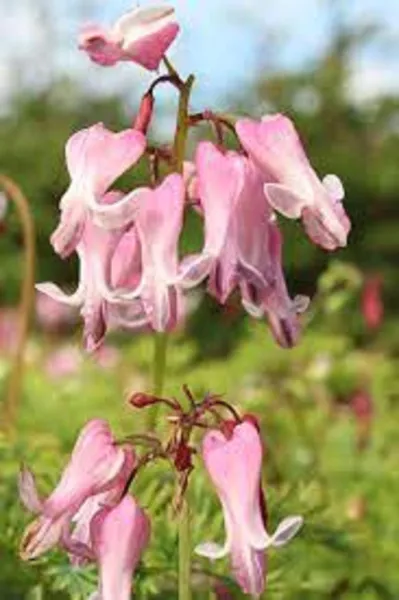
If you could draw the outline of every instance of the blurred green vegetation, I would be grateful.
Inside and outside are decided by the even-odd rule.
[[[303,514],[306,522],[302,533],[284,549],[270,552],[267,600],[351,599],[361,600],[398,599],[397,542],[399,526],[396,516],[399,491],[397,422],[399,415],[398,363],[385,352],[385,327],[377,335],[365,331],[358,310],[361,278],[357,270],[336,262],[321,279],[312,317],[301,345],[289,352],[276,348],[264,324],[246,320],[240,322],[241,342],[226,359],[226,342],[237,325],[235,314],[220,313],[220,356],[216,359],[215,342],[199,363],[197,343],[182,332],[174,336],[169,349],[166,394],[182,398],[181,384],[188,383],[198,399],[208,392],[222,393],[242,412],[256,413],[260,419],[266,448],[264,477],[271,527],[287,514]],[[95,571],[91,569],[73,570],[64,555],[55,553],[28,566],[21,563],[17,556],[18,539],[29,518],[17,501],[16,472],[22,460],[34,469],[42,493],[48,493],[56,481],[81,426],[94,415],[108,418],[118,436],[146,430],[146,412],[131,409],[122,401],[129,391],[148,390],[151,374],[152,338],[144,336],[119,338],[122,356],[117,368],[108,372],[88,358],[76,373],[54,382],[45,373],[44,366],[57,341],[41,336],[32,340],[28,355],[28,368],[15,443],[4,437],[0,439],[2,474],[0,481],[0,597],[5,599],[56,598],[83,600],[95,586]],[[136,597],[150,600],[176,598],[176,528],[171,510],[174,477],[161,463],[141,472],[132,489],[153,519],[153,535],[136,580]],[[221,507],[205,476],[199,455],[189,489],[193,523],[193,546],[205,539],[223,540]],[[194,599],[206,599],[217,582],[222,582],[236,599],[243,597],[230,579],[227,563],[194,558],[193,569]],[[367,418],[356,410],[352,396],[360,390],[368,392],[371,404]],[[159,430],[164,431],[166,413],[160,410],[158,417]],[[6,362],[2,362],[0,387],[6,382]]]

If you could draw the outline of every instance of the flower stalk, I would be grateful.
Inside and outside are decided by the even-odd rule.
[[[35,268],[35,232],[33,220],[27,199],[17,184],[8,177],[0,173],[0,185],[16,207],[22,228],[25,259],[18,312],[18,332],[6,397],[3,409],[3,422],[5,430],[13,430],[18,411],[24,367],[24,354],[28,336],[29,322],[32,310],[34,298]]]

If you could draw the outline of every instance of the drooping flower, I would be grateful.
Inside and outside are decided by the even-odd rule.
[[[100,123],[76,133],[68,140],[66,147],[66,161],[71,180],[70,186],[63,196],[60,202],[61,213],[60,222],[51,239],[52,244],[55,250],[60,256],[65,257],[72,253],[81,239],[89,211],[94,212],[98,221],[105,227],[119,227],[119,219],[124,217],[127,207],[122,199],[111,208],[101,205],[101,200],[113,182],[129,168],[137,162],[145,150],[146,142],[145,136],[139,131],[132,129],[128,129],[119,133],[114,133],[105,128],[104,124]]]
[[[238,285],[242,295],[243,306],[251,316],[258,318],[267,317],[277,341],[283,346],[288,347],[296,343],[299,332],[299,324],[297,314],[306,308],[308,301],[301,296],[291,300],[288,294],[281,265],[281,238],[275,218],[264,197],[262,177],[256,167],[249,159],[234,153],[222,154],[212,143],[204,142],[199,145],[196,158],[198,181],[198,194],[205,221],[205,244],[202,253],[189,257],[182,262],[181,273],[183,284],[189,287],[197,284],[209,274],[208,290],[223,305]]]
[[[132,575],[135,570],[143,552],[148,544],[151,530],[149,518],[131,496],[126,495],[119,504],[112,508],[108,507],[99,511],[92,520],[90,529],[94,555],[99,565],[100,571],[100,584],[98,593],[101,600],[131,600]]]
[[[362,292],[361,304],[363,317],[366,325],[370,330],[375,330],[379,328],[383,320],[384,312],[384,308],[381,291],[382,285],[382,278],[378,275],[367,277]]]
[[[79,307],[84,321],[84,340],[86,349],[92,352],[99,348],[109,327],[113,325],[136,327],[142,326],[147,322],[143,307],[132,301],[128,306],[125,302],[118,302],[115,298],[111,303],[107,299],[107,285],[122,285],[134,282],[140,277],[141,269],[140,249],[134,228],[109,230],[99,226],[91,219],[85,219],[84,225],[77,251],[80,261],[80,278],[77,290],[71,295],[66,294],[52,283],[41,283],[36,286],[38,291],[49,296],[56,301],[72,306]],[[103,197],[100,207],[109,208],[117,204],[122,195],[115,192],[110,192]]]
[[[197,547],[196,552],[211,559],[218,559],[230,554],[233,573],[238,583],[244,592],[258,598],[264,589],[266,574],[265,549],[271,546],[279,547],[285,544],[297,533],[303,522],[301,517],[294,516],[283,519],[272,536],[267,533],[263,517],[261,502],[261,482],[262,444],[257,429],[252,423],[244,421],[233,429],[231,437],[227,437],[220,431],[210,431],[203,440],[202,453],[207,471],[219,497],[223,510],[226,532],[226,540],[224,545],[220,546],[212,542],[207,542]]]
[[[120,499],[133,469],[135,461],[134,454],[130,449],[116,445],[108,425],[105,421],[97,419],[89,422],[81,431],[68,464],[57,487],[47,499],[42,500],[37,492],[33,475],[25,468],[20,475],[19,486],[21,499],[28,510],[39,516],[26,530],[21,543],[21,557],[26,560],[35,559],[56,545],[60,543],[72,551],[74,532],[70,533],[70,525],[87,502],[91,508],[97,504],[98,510],[102,507],[115,505]],[[82,531],[76,532],[75,537],[82,538]],[[83,513],[87,516],[88,512],[83,509]],[[78,520],[82,528],[82,520]],[[87,518],[83,524],[87,525]]]
[[[134,228],[139,246],[141,270],[136,278],[136,285],[119,283],[119,288],[109,291],[109,300],[129,304],[133,302],[139,303],[151,328],[159,332],[175,328],[183,311],[182,294],[178,280],[178,243],[183,221],[184,199],[184,185],[182,177],[176,174],[170,174],[156,189],[142,188],[133,192],[139,200],[134,222]],[[129,271],[124,264],[121,271],[128,276]],[[123,236],[119,244],[124,245]],[[120,281],[124,278],[121,274]]]
[[[86,27],[82,32],[79,39],[79,48],[87,52],[91,60],[103,66],[112,66],[121,61],[129,61],[134,62],[149,70],[157,70],[164,55],[176,37],[180,29],[175,17],[175,12],[172,7],[165,5],[144,8],[139,7],[125,14],[115,23],[111,29],[107,30],[95,25]]]
[[[283,115],[278,114],[265,117],[259,122],[249,119],[239,120],[236,125],[236,131],[243,146],[262,172],[265,182],[264,187],[265,193],[271,206],[286,217],[296,219],[301,218],[307,233],[313,242],[328,250],[346,246],[350,227],[350,222],[343,207],[344,189],[338,177],[334,175],[328,175],[321,181],[310,164],[302,145],[298,134],[291,120]]]

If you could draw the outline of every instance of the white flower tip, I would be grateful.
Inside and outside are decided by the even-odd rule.
[[[333,174],[330,174],[325,176],[322,182],[324,187],[331,198],[335,201],[343,201],[345,196],[345,192],[343,184],[339,177]]]
[[[214,560],[221,558],[227,555],[228,551],[223,547],[215,543],[211,542],[206,542],[196,546],[195,551],[196,555],[202,556]]]
[[[8,198],[6,194],[4,192],[0,192],[0,221],[4,220],[7,211],[8,205]]]
[[[291,516],[286,518],[280,523],[272,537],[272,545],[275,547],[279,547],[284,545],[292,539],[296,534],[302,526],[304,521],[302,516]]]

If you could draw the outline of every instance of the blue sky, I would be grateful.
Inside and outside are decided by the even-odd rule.
[[[376,43],[353,60],[353,92],[361,98],[388,89],[399,91],[399,0],[238,0],[175,0],[174,2],[182,28],[180,38],[170,54],[185,73],[193,70],[198,76],[197,103],[218,101],[222,103],[229,93],[248,84],[260,69],[266,71],[274,65],[294,69],[314,59],[328,43],[331,22],[328,6],[340,6],[341,18],[349,23],[363,23],[371,20],[381,23],[392,43]],[[139,68],[124,65],[117,68],[105,70],[94,66],[75,49],[76,34],[82,22],[112,23],[121,13],[133,5],[127,0],[19,0],[12,4],[7,0],[0,0],[0,9],[3,16],[0,22],[0,101],[12,84],[19,84],[14,74],[20,73],[20,80],[26,78],[35,86],[55,71],[73,72],[94,90],[105,93],[115,90],[127,91],[137,87],[144,89],[149,80],[149,75]],[[44,36],[40,25],[46,16],[51,31]],[[141,5],[150,3],[142,0]]]

